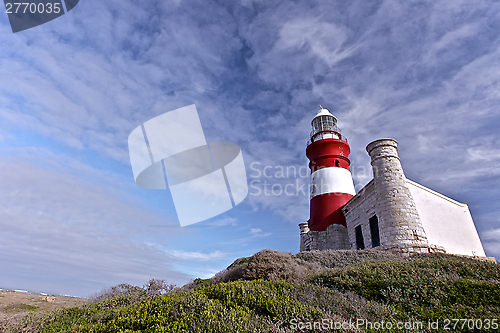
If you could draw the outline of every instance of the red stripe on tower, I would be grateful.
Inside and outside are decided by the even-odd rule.
[[[308,222],[310,230],[319,231],[325,231],[329,225],[336,224],[346,226],[345,218],[341,210],[342,206],[346,203],[355,195],[355,191],[350,170],[350,161],[348,157],[350,152],[350,148],[346,138],[342,136],[340,131],[337,126],[337,119],[327,110],[322,108],[311,122],[312,127],[311,138],[306,149],[306,155],[310,161],[309,166],[311,171],[310,200],[310,218]]]

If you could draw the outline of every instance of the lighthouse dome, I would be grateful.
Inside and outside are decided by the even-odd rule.
[[[336,117],[329,112],[330,111],[324,108],[321,108],[318,112],[316,116],[312,119],[311,124],[312,126],[314,121],[317,117],[322,117],[324,116],[329,117],[333,117],[336,124],[337,120]]]

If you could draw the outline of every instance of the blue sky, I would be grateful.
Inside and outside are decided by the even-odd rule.
[[[83,0],[67,15],[29,30],[12,34],[6,14],[0,16],[0,173],[0,287],[85,296],[108,286],[124,282],[139,285],[154,276],[181,285],[196,277],[209,277],[239,257],[248,256],[265,247],[295,253],[299,250],[299,223],[308,219],[307,177],[275,174],[281,168],[306,166],[305,147],[310,129],[310,121],[321,104],[337,116],[341,130],[350,141],[352,169],[357,190],[372,179],[366,145],[376,138],[390,137],[399,141],[401,158],[407,177],[469,206],[487,255],[500,257],[500,169],[500,33],[500,1],[341,1],[177,0],[173,1]],[[155,116],[191,104],[196,104],[207,141],[236,142],[242,149],[249,180],[263,191],[250,187],[247,199],[231,211],[195,225],[180,228],[169,191],[144,190],[134,184],[126,140],[133,129]],[[296,189],[294,195],[265,195],[263,181],[275,186],[275,193],[287,184]],[[271,177],[255,177],[267,166]]]

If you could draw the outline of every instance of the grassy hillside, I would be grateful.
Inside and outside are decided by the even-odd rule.
[[[16,327],[5,328],[6,332],[241,332],[263,332],[324,331],[351,332],[411,331],[415,332],[460,331],[497,331],[500,325],[500,264],[447,255],[419,255],[403,258],[383,252],[371,251],[317,251],[293,255],[277,251],[263,250],[249,258],[241,258],[211,279],[197,279],[193,283],[172,290],[171,286],[156,288],[121,285],[100,293],[97,297],[98,301],[80,308],[73,308],[45,313],[33,313]]]
[[[80,306],[87,303],[87,299],[60,296],[50,297],[48,299],[44,295],[2,290],[0,292],[0,332],[2,326],[18,322],[23,317],[31,311],[39,311],[61,309],[63,308]]]

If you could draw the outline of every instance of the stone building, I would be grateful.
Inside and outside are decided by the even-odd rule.
[[[467,205],[455,201],[429,189],[406,178],[397,152],[398,144],[394,139],[379,139],[368,144],[367,151],[371,158],[374,178],[362,189],[341,206],[341,211],[345,220],[337,218],[329,223],[325,230],[313,230],[311,221],[299,224],[300,230],[300,251],[335,249],[368,249],[372,248],[404,254],[419,252],[437,252],[484,257],[485,253]],[[312,174],[317,171],[311,165],[316,162],[312,160],[310,164]],[[329,196],[335,196],[333,189]]]

